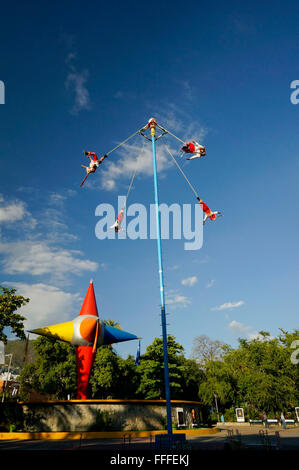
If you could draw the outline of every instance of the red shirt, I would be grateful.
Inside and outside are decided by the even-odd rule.
[[[211,212],[210,208],[203,202],[200,203],[200,204],[203,210],[206,214],[210,214]]]
[[[194,153],[195,151],[195,145],[191,142],[189,142],[188,145],[188,150],[190,153]]]

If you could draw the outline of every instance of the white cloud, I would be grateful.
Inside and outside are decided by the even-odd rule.
[[[0,243],[0,251],[3,255],[3,271],[9,274],[22,274],[41,275],[50,274],[52,278],[62,279],[69,273],[80,275],[85,271],[96,271],[98,267],[97,263],[92,261],[80,258],[82,254],[80,251],[68,250],[61,248],[55,248],[45,242],[19,241],[8,243]]]
[[[237,302],[227,302],[219,306],[214,307],[210,310],[217,311],[219,311],[229,309],[236,308],[241,306],[245,304],[245,302],[243,301],[239,301]]]
[[[164,107],[158,114],[157,112],[158,123],[163,127],[170,131],[182,140],[186,141],[193,139],[202,143],[202,141],[208,133],[208,129],[198,122],[194,121],[190,123],[190,118],[189,114],[183,112],[181,108],[176,105],[172,103],[167,103],[167,107]]]
[[[43,206],[37,211],[36,216],[38,220],[38,225],[39,233],[31,233],[29,237],[32,239],[35,238],[46,240],[57,243],[63,243],[70,241],[78,240],[78,236],[68,231],[73,225],[70,221],[69,210],[68,212],[66,204],[70,198],[72,198],[76,195],[76,191],[69,189],[65,189],[60,192],[43,192],[43,194],[37,194],[40,203],[44,202]]]
[[[114,190],[118,181],[125,179],[126,178],[129,186],[129,181],[133,174],[136,168],[137,157],[138,159],[138,164],[136,176],[140,175],[147,176],[151,176],[153,173],[152,149],[150,145],[144,147],[141,155],[142,141],[140,141],[140,145],[134,144],[127,144],[120,148],[119,151],[120,156],[116,161],[110,160],[108,165],[103,164],[101,171],[101,184],[103,189],[109,190]],[[161,146],[158,151],[157,166],[158,172],[162,172],[173,165],[165,146]]]
[[[214,285],[215,281],[216,280],[212,279],[206,284],[206,288],[210,288]]]
[[[77,236],[68,232],[68,227],[72,225],[66,223],[64,203],[67,197],[72,197],[75,193],[66,191],[64,195],[57,192],[49,193],[45,195],[47,203],[45,207],[37,212],[37,221],[27,209],[27,205],[20,200],[8,201],[0,194],[0,227],[3,233],[0,242],[0,264],[4,273],[11,274],[41,276],[46,275],[52,284],[56,281],[69,283],[69,274],[75,274],[80,275],[87,271],[97,271],[98,263],[84,258],[82,252],[61,247],[67,242],[77,240]],[[14,230],[14,238],[4,238],[6,229]]]
[[[120,90],[116,92],[113,96],[115,99],[118,99],[123,97],[124,95],[123,91]]]
[[[63,204],[66,199],[66,196],[59,193],[51,193],[49,199],[49,203],[54,205],[58,205],[59,206]]]
[[[246,326],[243,324],[237,321],[234,320],[230,322],[229,327],[234,333],[242,334],[246,332],[252,328],[250,326]]]
[[[71,90],[74,94],[74,104],[71,113],[76,114],[82,110],[89,110],[91,107],[90,96],[86,84],[89,74],[88,70],[83,70],[80,72],[78,72],[73,62],[76,58],[76,53],[70,52],[67,57],[65,62],[70,70],[68,74],[65,82],[65,86],[67,90]]]
[[[172,308],[176,308],[180,306],[184,308],[186,308],[191,302],[190,298],[189,298],[174,291],[169,291],[166,295],[166,306],[170,306]]]
[[[74,105],[71,111],[75,114],[82,110],[89,110],[91,107],[89,92],[85,84],[88,78],[89,73],[86,69],[81,72],[69,73],[66,80],[66,88],[71,89],[74,93]]]
[[[166,268],[170,271],[179,269],[179,265],[173,265],[173,266]]]
[[[0,223],[10,222],[14,222],[23,219],[26,213],[24,204],[22,203],[12,203],[2,206],[0,206]]]
[[[191,287],[195,285],[198,281],[197,277],[195,276],[194,276],[184,279],[181,281],[182,285]]]
[[[42,231],[43,235],[43,240],[47,239],[49,241],[56,243],[77,240],[78,238],[75,234],[69,233],[68,229],[72,225],[67,222],[68,220],[68,216],[66,216],[63,206],[64,201],[61,199],[55,196],[55,202],[51,201],[55,207],[45,207],[42,211],[39,217],[39,223],[38,228]]]
[[[31,214],[27,211],[26,206],[23,202],[19,200],[11,201],[5,201],[4,197],[0,193],[0,223],[12,223],[20,221],[23,221],[25,225],[29,225],[31,227],[35,227],[36,221],[32,218]]]
[[[17,289],[18,296],[19,295],[30,298],[30,302],[25,306],[21,308],[18,312],[26,318],[24,325],[26,330],[46,326],[53,324],[65,322],[70,320],[78,315],[81,301],[83,300],[79,293],[70,293],[53,286],[41,283],[33,284],[28,284],[19,282],[21,283],[4,283]]]

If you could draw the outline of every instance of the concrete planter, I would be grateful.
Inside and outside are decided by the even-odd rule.
[[[25,427],[24,431],[31,432],[81,432],[104,431],[160,430],[165,429],[166,419],[166,408],[164,400],[72,400],[68,401],[26,402],[21,402],[17,405],[22,406],[25,420]],[[198,402],[178,401],[172,401],[172,410],[173,426],[178,422],[178,410],[180,410],[180,417],[184,420],[180,429],[188,429],[195,425],[199,425],[202,418],[200,409],[202,405]]]

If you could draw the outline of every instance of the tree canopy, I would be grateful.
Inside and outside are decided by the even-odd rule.
[[[120,356],[112,349],[106,346],[98,347],[90,379],[92,398],[120,398],[127,399],[138,398],[142,399],[153,398],[165,398],[164,391],[164,373],[163,346],[161,338],[155,338],[152,344],[148,346],[145,354],[141,356],[139,366],[135,365],[135,360],[131,355],[125,359]],[[23,397],[28,396],[33,392],[37,392],[56,398],[66,398],[69,393],[73,397],[76,393],[76,370],[74,348],[68,344],[43,337],[33,341],[35,352],[34,361],[25,365],[21,374],[21,388]],[[168,336],[168,345],[170,379],[172,398],[198,400],[198,384],[202,373],[194,360],[185,358],[182,346],[176,342],[174,336]]]
[[[216,400],[220,412],[225,412],[234,417],[233,407],[244,407],[247,417],[257,417],[265,411],[269,414],[280,415],[281,411],[293,410],[299,401],[299,370],[297,362],[291,359],[294,352],[294,342],[298,341],[299,330],[288,332],[282,331],[275,339],[266,332],[262,332],[254,339],[240,339],[237,347],[221,346],[221,353],[211,354],[202,361],[185,357],[183,347],[172,334],[168,336],[168,352],[171,399],[198,400],[208,408],[215,405]],[[136,365],[133,357],[122,358],[116,351],[105,346],[98,348],[90,381],[92,398],[116,398],[165,399],[163,342],[161,338],[155,338],[140,358],[140,365]],[[35,391],[57,398],[66,398],[67,394],[76,395],[76,367],[74,349],[71,345],[41,337],[33,342],[36,351],[33,361],[24,367],[21,376],[21,387],[23,395]],[[209,348],[211,344],[209,339],[205,338],[204,343]]]
[[[37,392],[44,395],[59,399],[66,399],[68,394],[76,393],[76,368],[75,355],[73,346],[64,342],[50,339],[41,336],[34,341],[35,357],[33,362],[26,364],[22,370],[20,377],[21,393],[22,397],[26,398],[33,392]]]
[[[177,399],[189,396],[189,398],[197,399],[198,385],[198,381],[200,376],[200,372],[194,361],[185,358],[183,354],[184,350],[183,346],[177,343],[173,335],[168,335],[167,339],[168,353],[168,360],[169,376],[171,399]],[[163,342],[161,338],[155,338],[152,344],[148,346],[145,353],[141,357],[138,371],[140,375],[140,385],[138,391],[145,399],[165,399]]]
[[[222,409],[232,407],[244,407],[250,415],[265,411],[271,413],[294,408],[299,399],[298,384],[298,366],[291,361],[291,345],[294,338],[298,339],[299,331],[297,330],[290,334],[281,330],[281,334],[276,338],[271,338],[268,332],[260,332],[259,337],[252,340],[240,339],[238,348],[234,349],[228,347],[221,361],[209,361],[206,365],[205,378],[199,387],[199,397],[205,404],[212,404],[215,393]]]
[[[7,288],[0,285],[0,341],[7,342],[7,336],[4,332],[4,328],[10,328],[15,335],[22,340],[26,339],[24,331],[24,327],[23,322],[26,318],[15,312],[30,301],[30,299],[16,294],[16,289],[12,288]]]
[[[225,344],[221,341],[217,340],[212,340],[206,335],[201,335],[193,338],[193,347],[192,354],[193,356],[201,367],[204,368],[207,362],[221,359],[224,353],[224,348]]]
[[[136,398],[136,392],[139,382],[139,377],[137,373],[134,358],[130,355],[126,360],[117,355],[115,351],[107,347],[100,347],[97,351],[90,381],[92,392],[92,396],[96,398],[124,398],[122,399]]]

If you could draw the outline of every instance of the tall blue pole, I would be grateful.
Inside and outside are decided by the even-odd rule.
[[[165,306],[164,283],[163,269],[162,258],[161,235],[159,211],[158,186],[156,156],[155,133],[155,123],[150,126],[151,129],[153,164],[154,183],[155,199],[156,226],[157,234],[157,249],[158,253],[159,275],[160,289],[161,311],[162,334],[163,340],[164,367],[165,389],[168,434],[172,434],[172,421],[171,412],[170,389],[169,376],[168,359],[167,338],[166,317]]]

